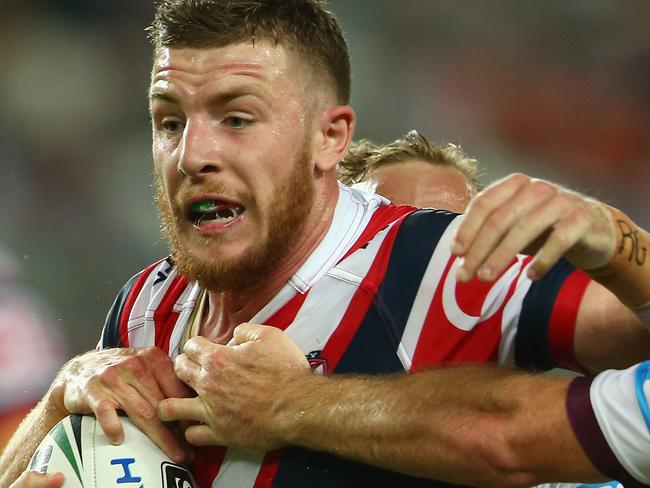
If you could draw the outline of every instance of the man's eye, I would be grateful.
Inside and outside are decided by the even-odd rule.
[[[165,131],[169,133],[176,133],[182,130],[183,126],[183,124],[178,120],[170,119],[161,121],[161,128]]]
[[[232,128],[242,128],[250,124],[250,121],[240,117],[234,116],[232,116],[225,119],[225,124]]]

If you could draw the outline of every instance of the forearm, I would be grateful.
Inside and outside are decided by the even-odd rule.
[[[26,417],[17,429],[0,457],[0,486],[4,487],[9,485],[18,478],[21,473],[26,469],[32,455],[41,441],[53,426],[68,414],[52,402],[52,391],[50,391]]]
[[[583,453],[572,433],[564,407],[569,379],[540,377],[486,367],[441,368],[410,375],[398,375],[387,378],[351,376],[314,377],[306,395],[301,395],[291,411],[295,412],[289,442],[300,446],[327,452],[412,475],[478,486],[529,486],[547,480],[570,480],[593,481],[604,480]]]

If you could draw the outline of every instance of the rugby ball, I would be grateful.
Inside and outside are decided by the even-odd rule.
[[[39,445],[30,462],[29,470],[43,472],[62,472],[65,477],[63,488],[198,488],[188,469],[173,462],[141,431],[126,417],[121,417],[125,435],[123,444],[116,446],[111,444],[94,417],[89,415],[71,415],[62,420],[50,431]]]

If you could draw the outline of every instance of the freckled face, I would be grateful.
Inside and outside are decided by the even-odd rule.
[[[458,170],[420,160],[410,160],[397,163],[389,163],[373,169],[368,179],[369,183],[376,185],[375,191],[391,200],[393,203],[413,205],[418,207],[443,209],[461,213],[465,211],[470,199],[466,178]]]
[[[250,287],[273,271],[274,265],[290,252],[301,232],[314,200],[313,157],[311,152],[312,120],[305,99],[306,75],[293,55],[288,54],[283,46],[257,42],[254,46],[247,43],[204,49],[161,49],[155,57],[150,94],[157,201],[164,232],[170,241],[172,252],[181,273],[211,290],[239,290]]]

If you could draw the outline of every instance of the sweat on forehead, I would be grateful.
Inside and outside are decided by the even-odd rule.
[[[302,62],[308,63],[318,78],[326,78],[333,88],[339,104],[349,104],[351,86],[349,52],[338,21],[325,7],[325,2],[318,0],[161,0],[158,4],[153,22],[147,30],[157,54],[161,47],[179,48],[188,47],[196,48],[219,47],[244,42],[254,43],[265,41],[283,45],[286,49],[299,55]]]

